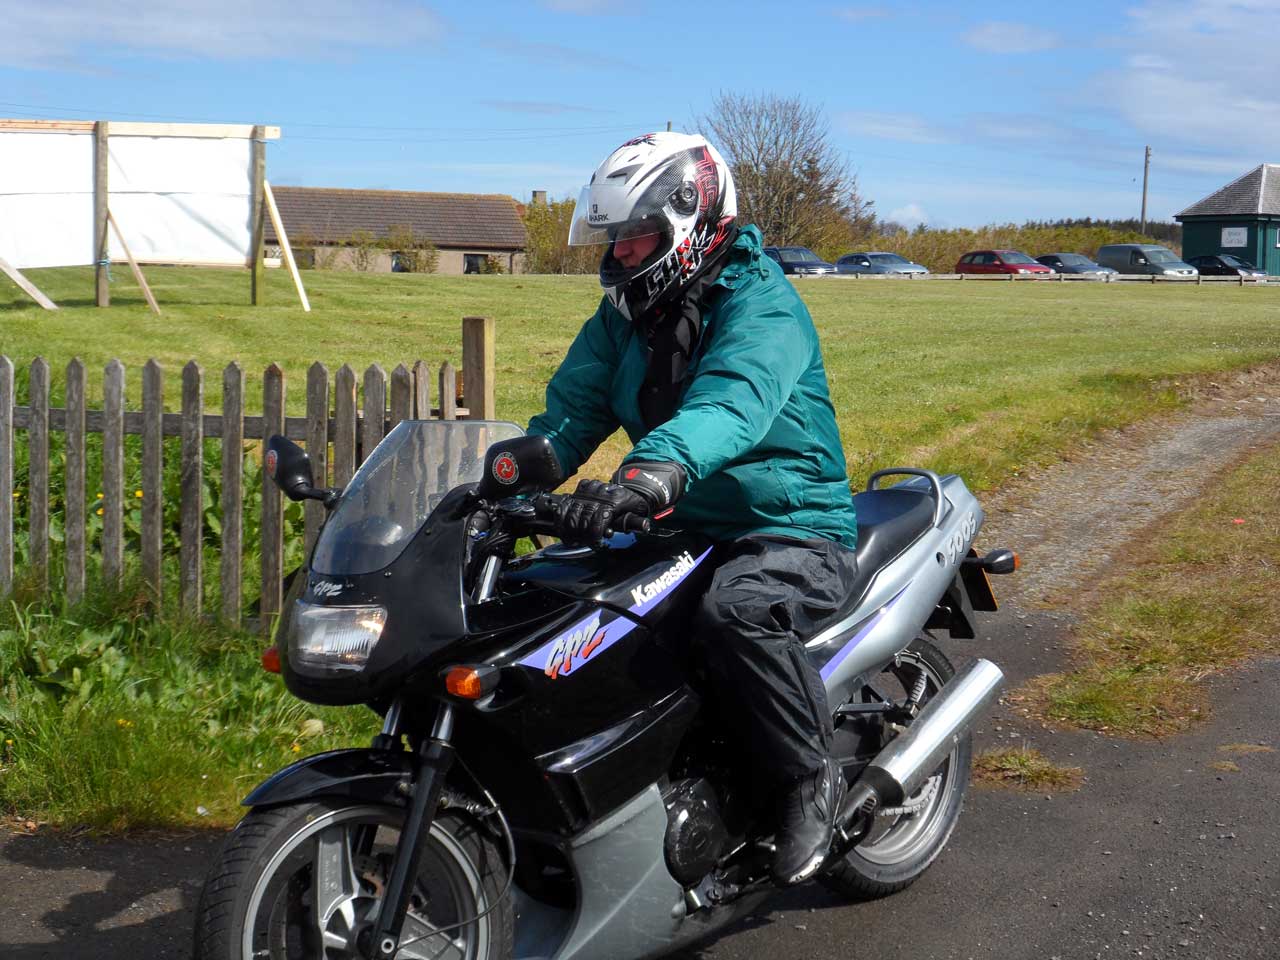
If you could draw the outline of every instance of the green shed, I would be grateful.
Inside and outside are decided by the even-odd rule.
[[[1183,225],[1183,259],[1196,256],[1230,254],[1250,261],[1269,275],[1280,276],[1280,164],[1262,164],[1178,214],[1174,218]]]

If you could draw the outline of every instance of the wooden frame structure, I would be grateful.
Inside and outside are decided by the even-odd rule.
[[[109,230],[114,230],[132,271],[151,309],[158,314],[160,310],[137,261],[130,252],[119,224],[109,207],[109,136],[246,139],[251,141],[251,172],[250,195],[252,256],[246,264],[251,272],[250,292],[252,304],[263,303],[265,264],[263,242],[265,220],[269,210],[278,219],[265,177],[266,142],[280,138],[279,126],[228,124],[152,123],[100,121],[0,119],[0,132],[84,134],[93,136],[93,233],[95,277],[95,301],[98,307],[109,307]],[[57,309],[55,304],[13,266],[0,258],[0,270],[45,309]],[[309,312],[310,306],[295,266],[291,266],[291,275],[304,309]],[[287,263],[293,264],[293,253],[281,228],[277,227]]]

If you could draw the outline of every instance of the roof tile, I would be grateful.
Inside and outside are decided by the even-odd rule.
[[[1175,215],[1175,219],[1191,216],[1220,216],[1265,215],[1280,216],[1280,164],[1261,164],[1212,194]]]

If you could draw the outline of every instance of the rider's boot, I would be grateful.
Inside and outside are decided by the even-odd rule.
[[[835,760],[828,758],[816,773],[806,775],[793,782],[779,801],[775,856],[772,868],[773,879],[780,885],[792,885],[809,879],[818,871],[831,847],[836,819],[845,791],[845,783],[842,769]]]

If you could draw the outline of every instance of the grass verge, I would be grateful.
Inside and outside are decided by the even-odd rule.
[[[1255,656],[1280,653],[1280,503],[1276,497],[1275,478],[1280,475],[1280,446],[1254,455],[1223,473],[1194,506],[1162,522],[1149,537],[1138,539],[1117,564],[1117,572],[1092,589],[1097,599],[1075,636],[1074,666],[1068,671],[1035,679],[1029,692],[1031,702],[1051,721],[1122,735],[1157,737],[1176,732],[1208,716],[1211,706],[1202,680]]]
[[[377,730],[378,718],[368,711],[317,708],[288,695],[278,677],[264,673],[258,662],[263,640],[198,623],[148,620],[142,589],[98,594],[72,609],[10,605],[0,612],[0,813],[59,826],[82,826],[101,832],[160,826],[230,824],[239,818],[238,802],[261,778],[300,756],[366,740]]]
[[[974,759],[972,776],[975,782],[989,786],[1011,788],[1032,792],[1072,792],[1082,785],[1084,778],[1082,768],[1056,765],[1032,747],[1004,748],[985,752]]]

